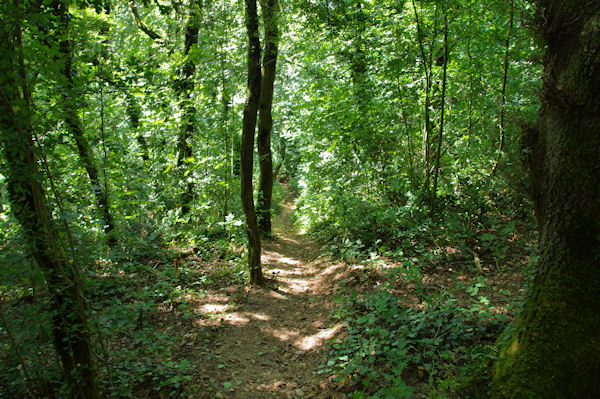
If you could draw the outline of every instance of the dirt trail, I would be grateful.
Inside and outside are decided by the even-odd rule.
[[[272,241],[263,241],[262,260],[265,274],[271,288],[247,288],[242,291],[232,287],[224,292],[208,296],[201,307],[204,312],[211,312],[219,320],[210,342],[203,353],[198,377],[202,380],[201,386],[207,387],[204,398],[345,398],[343,394],[332,391],[325,375],[317,374],[318,367],[324,362],[326,353],[325,342],[336,334],[342,327],[329,318],[329,312],[332,305],[332,295],[340,266],[320,259],[320,248],[309,237],[295,232],[290,219],[293,208],[290,197],[283,204],[282,212],[273,222],[275,237]]]

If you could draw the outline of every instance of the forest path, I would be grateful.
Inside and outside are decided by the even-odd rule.
[[[262,261],[264,274],[272,288],[250,288],[240,291],[233,287],[218,295],[211,295],[201,307],[204,312],[210,311],[219,319],[210,343],[205,346],[198,370],[202,386],[207,398],[299,398],[345,398],[343,394],[331,391],[328,384],[327,375],[316,373],[325,360],[326,353],[325,342],[336,334],[341,328],[341,324],[335,324],[328,316],[333,305],[332,294],[342,265],[328,262],[319,257],[321,248],[307,236],[294,231],[290,217],[295,208],[289,194],[282,206],[282,212],[273,220],[274,239],[263,241]]]

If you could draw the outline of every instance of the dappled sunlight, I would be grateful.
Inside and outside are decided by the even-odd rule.
[[[298,331],[291,330],[287,328],[275,328],[271,329],[265,329],[265,331],[274,337],[282,341],[289,341],[293,338],[294,338],[300,335]]]
[[[207,303],[205,304],[211,303],[209,304],[224,303],[228,303],[230,299],[230,298],[227,294],[223,293],[214,293],[216,294],[211,294],[206,296],[202,302]]]
[[[308,351],[316,349],[320,347],[328,340],[334,337],[342,328],[342,324],[338,324],[329,328],[319,330],[314,334],[306,336],[302,336],[299,331],[293,329],[282,327],[284,328],[265,328],[263,331],[280,340],[291,343],[294,348],[305,351]]]
[[[284,276],[295,275],[299,275],[300,273],[296,270],[292,269],[292,270],[281,269],[277,268],[272,268],[270,267],[267,272],[268,272],[274,275]]]
[[[230,309],[231,309],[231,305],[227,304],[221,304],[210,303],[202,305],[198,308],[205,314],[210,313],[223,313]]]
[[[249,316],[256,320],[264,321],[268,321],[271,320],[271,317],[263,313],[248,313]]]
[[[284,256],[280,256],[278,259],[278,261],[289,265],[299,265],[304,263],[304,262],[288,257]]]
[[[314,373],[323,362],[325,342],[340,332],[342,325],[331,325],[328,313],[331,292],[335,291],[334,285],[343,264],[339,262],[332,264],[320,256],[318,246],[309,238],[295,233],[288,218],[289,205],[274,222],[278,233],[276,239],[264,243],[261,256],[268,288],[250,287],[240,290],[224,290],[217,293],[207,293],[207,297],[196,301],[196,308],[204,313],[195,323],[201,327],[210,327],[208,335],[214,343],[206,353],[214,357],[201,367],[205,371],[210,371],[220,387],[228,388],[225,397],[249,399],[278,397],[295,398],[315,397],[326,389],[327,382]],[[232,376],[226,370],[236,369],[236,375]]]
[[[286,243],[291,243],[299,245],[301,244],[301,242],[295,239],[288,237],[286,237],[280,236],[278,239],[283,242]]]
[[[287,278],[286,281],[287,287],[280,287],[280,290],[287,293],[304,293],[310,290],[312,285],[310,281],[305,279],[297,278],[299,279],[293,279]]]
[[[290,385],[289,382],[279,379],[278,379],[268,383],[264,383],[257,386],[256,389],[258,391],[267,391],[272,392],[274,393],[279,391],[280,392],[282,388],[288,386],[286,385]]]
[[[220,317],[220,319],[229,323],[229,324],[236,325],[242,325],[250,323],[250,319],[238,313],[229,313]]]
[[[261,261],[264,263],[281,263],[292,266],[296,266],[304,264],[304,262],[300,260],[285,256],[277,252],[268,251],[264,251],[261,257]]]
[[[286,300],[289,299],[285,296],[281,294],[276,291],[270,290],[269,292],[269,296],[276,299],[281,300]]]
[[[228,313],[222,316],[221,315],[221,319],[232,324],[245,324],[249,323],[253,320],[261,321],[265,322],[271,320],[270,316],[263,313],[249,312],[234,312],[232,313]]]
[[[336,264],[332,264],[324,269],[321,270],[319,274],[322,276],[336,275],[336,278],[334,278],[334,281],[342,277],[341,275],[338,275],[339,270],[347,267],[345,264],[341,263],[334,263]]]
[[[214,317],[215,320],[219,322],[225,322],[231,325],[238,326],[242,325],[246,325],[252,322],[252,320],[263,322],[267,322],[271,320],[271,316],[264,313],[252,312],[231,312],[229,313],[223,312]],[[198,320],[196,324],[202,325],[206,324]]]
[[[241,312],[234,312],[230,313],[227,313],[219,317],[224,321],[228,322],[231,324],[245,324],[249,323],[253,320],[263,321],[267,321],[271,320],[271,317],[263,313]]]
[[[315,334],[310,336],[300,338],[293,343],[294,347],[298,348],[298,349],[307,351],[316,349],[324,344],[324,342],[334,337],[337,332],[342,328],[341,323],[330,328],[321,330]]]

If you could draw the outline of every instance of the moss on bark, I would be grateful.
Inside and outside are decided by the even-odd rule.
[[[541,108],[535,128],[529,130],[525,141],[527,145],[527,162],[531,171],[533,197],[540,228],[540,260],[536,277],[522,311],[500,339],[500,355],[494,367],[493,394],[494,398],[599,398],[600,394],[600,203],[600,101],[597,94],[600,87],[600,35],[600,2],[540,0],[538,4],[538,22],[541,34],[547,46]]]

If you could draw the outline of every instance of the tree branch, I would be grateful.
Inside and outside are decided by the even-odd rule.
[[[134,18],[134,21],[137,27],[152,39],[162,44],[163,40],[160,34],[155,31],[147,26],[143,21],[140,15],[134,0],[129,0],[130,9]]]

